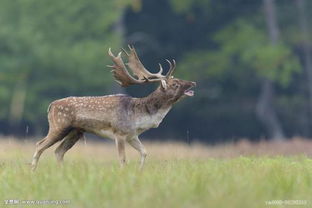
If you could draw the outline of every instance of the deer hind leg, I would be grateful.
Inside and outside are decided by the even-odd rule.
[[[116,137],[115,140],[116,145],[118,152],[118,154],[120,162],[121,167],[123,167],[124,166],[126,162],[125,147],[125,139],[122,137]]]
[[[47,136],[43,139],[36,143],[36,149],[34,154],[33,157],[31,165],[32,166],[32,170],[35,170],[37,166],[39,159],[44,150],[45,150],[57,142],[63,139],[65,135],[69,132],[65,129],[61,130],[49,130],[49,132]]]
[[[36,143],[36,146],[38,146],[46,140],[46,137]]]
[[[63,161],[64,156],[67,151],[74,146],[74,145],[79,139],[83,137],[83,132],[80,131],[75,129],[76,130],[72,130],[65,138],[60,145],[56,148],[55,153],[56,158],[58,162],[58,163],[62,163]]]
[[[145,159],[147,155],[146,151],[143,145],[139,139],[138,137],[134,137],[126,141],[131,145],[131,146],[139,152],[141,156],[140,161],[140,169],[143,169],[144,164],[145,160]]]

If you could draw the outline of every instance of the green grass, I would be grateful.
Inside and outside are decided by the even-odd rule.
[[[127,167],[120,169],[116,161],[95,160],[79,158],[67,159],[63,167],[59,167],[52,156],[45,157],[40,163],[36,172],[31,172],[29,166],[25,164],[25,160],[16,155],[13,161],[14,153],[11,159],[4,160],[0,166],[0,188],[1,207],[13,207],[4,204],[4,200],[8,199],[51,200],[70,200],[70,204],[62,206],[67,207],[125,207],[129,208],[140,207],[160,208],[171,207],[220,207],[271,207],[265,204],[269,200],[307,200],[307,206],[312,206],[312,160],[304,156],[286,157],[240,157],[229,159],[173,159],[165,160],[149,159],[143,171],[138,171],[138,164],[132,160]],[[44,207],[55,207],[55,205],[45,205]],[[38,205],[33,207],[42,207]]]

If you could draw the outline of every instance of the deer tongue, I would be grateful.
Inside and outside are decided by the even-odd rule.
[[[192,90],[185,90],[184,93],[185,95],[190,96],[194,96],[194,91]]]

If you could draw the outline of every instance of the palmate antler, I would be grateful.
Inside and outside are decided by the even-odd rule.
[[[130,52],[128,53],[126,50],[122,49],[128,57],[129,62],[125,65],[121,57],[121,52],[116,56],[112,53],[110,47],[108,53],[112,59],[115,65],[107,66],[113,68],[112,72],[115,79],[121,86],[126,87],[130,85],[147,83],[148,82],[162,82],[166,79],[172,76],[175,68],[176,64],[175,60],[173,60],[173,64],[168,60],[166,59],[170,66],[170,67],[166,76],[162,75],[163,69],[159,63],[160,69],[158,73],[152,73],[147,70],[143,65],[139,59],[135,50],[135,48],[129,45]],[[138,79],[134,78],[127,70],[126,65],[130,68],[132,72]]]

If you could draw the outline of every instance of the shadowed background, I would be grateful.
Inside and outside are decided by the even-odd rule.
[[[312,93],[311,28],[312,2],[303,0],[266,0],[260,1],[237,0],[233,1],[207,0],[105,0],[74,0],[51,1],[21,0],[2,0],[0,10],[0,134],[17,136],[21,138],[43,136],[47,131],[48,126],[46,115],[48,104],[53,100],[69,96],[98,96],[116,93],[126,93],[136,97],[147,96],[156,86],[135,86],[124,89],[117,85],[106,65],[111,63],[107,54],[108,47],[112,47],[114,52],[129,44],[134,45],[144,65],[153,72],[158,71],[158,62],[165,64],[164,58],[177,60],[176,77],[198,82],[194,97],[186,99],[177,104],[158,128],[146,132],[142,137],[160,140],[175,140],[191,143],[195,140],[210,143],[217,143],[245,138],[256,141],[262,139],[280,140],[296,136],[311,137]]]

